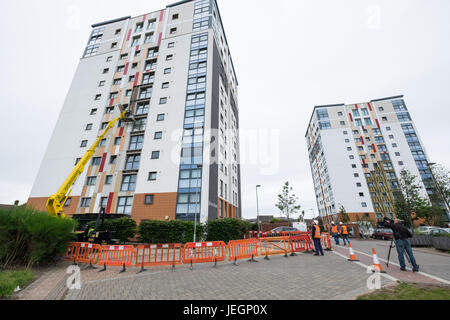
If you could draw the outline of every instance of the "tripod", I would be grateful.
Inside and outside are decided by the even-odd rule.
[[[394,238],[392,238],[390,246],[389,251],[387,262],[386,265],[388,269],[389,267],[389,263],[391,254],[391,250],[396,247],[394,244]],[[405,248],[403,253],[406,257],[410,265],[411,264],[412,266],[410,258],[407,252],[406,253],[406,249]]]

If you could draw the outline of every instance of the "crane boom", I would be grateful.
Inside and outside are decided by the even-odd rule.
[[[65,203],[69,197],[72,190],[71,189],[73,185],[77,179],[83,172],[86,165],[94,155],[97,148],[100,143],[104,138],[110,129],[112,129],[117,122],[126,118],[128,109],[123,111],[120,116],[110,121],[106,127],[101,135],[97,137],[97,138],[91,147],[87,151],[63,183],[55,194],[50,196],[47,201],[46,206],[48,213],[53,216],[58,216],[64,218],[66,217],[63,211],[63,207]]]

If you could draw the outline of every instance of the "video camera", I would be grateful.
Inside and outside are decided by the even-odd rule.
[[[383,225],[391,224],[395,222],[391,219],[386,217],[383,219]]]

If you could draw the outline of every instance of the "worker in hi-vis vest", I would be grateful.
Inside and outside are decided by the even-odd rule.
[[[332,222],[331,233],[335,240],[337,246],[338,244],[339,246],[339,231],[337,226],[336,226],[335,222]]]
[[[344,241],[344,246],[346,246],[346,242],[349,243],[348,234],[349,234],[348,231],[347,226],[343,225],[342,221],[340,224],[341,228],[340,229],[340,234],[342,235],[343,243]]]
[[[311,235],[313,239],[316,253],[315,252],[314,256],[320,256],[318,255],[324,256],[323,249],[321,243],[321,231],[319,226],[318,225],[318,221],[316,220],[313,221],[312,229],[312,233]]]

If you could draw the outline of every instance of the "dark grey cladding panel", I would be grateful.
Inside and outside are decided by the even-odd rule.
[[[217,204],[218,200],[218,176],[219,172],[218,165],[218,156],[219,152],[218,137],[219,120],[220,100],[220,81],[221,73],[225,73],[224,72],[220,58],[219,52],[216,45],[215,40],[213,40],[213,65],[212,78],[211,121],[211,125],[212,135],[210,143],[210,148],[211,152],[210,159],[209,195],[208,220],[216,220],[218,212]]]

